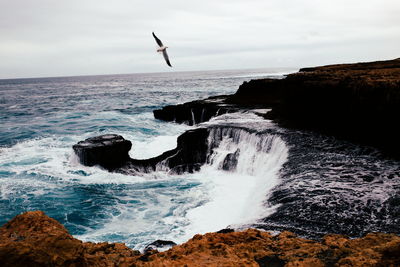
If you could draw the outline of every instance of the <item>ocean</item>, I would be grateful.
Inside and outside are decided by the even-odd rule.
[[[63,224],[75,237],[88,241],[124,242],[132,248],[141,249],[149,243],[158,239],[171,240],[178,243],[185,241],[197,233],[217,231],[230,225],[243,225],[254,222],[268,212],[262,203],[267,193],[278,181],[277,173],[286,158],[287,149],[282,140],[276,140],[280,155],[270,158],[267,150],[254,162],[254,155],[258,153],[247,147],[250,158],[243,159],[241,169],[234,173],[221,170],[217,158],[196,174],[171,175],[166,172],[129,176],[108,172],[97,167],[86,167],[79,164],[71,146],[86,138],[109,133],[119,134],[132,142],[131,157],[143,159],[157,155],[176,146],[176,138],[185,131],[194,127],[155,120],[151,111],[167,105],[205,98],[209,96],[234,93],[240,84],[254,78],[282,78],[283,74],[294,71],[287,69],[260,69],[252,70],[163,73],[44,78],[0,80],[0,225],[27,210],[41,210]],[[254,114],[241,114],[238,120],[264,121]],[[248,164],[255,168],[268,162],[272,167],[250,170]],[[225,149],[229,148],[229,142],[225,142]]]
[[[284,129],[258,115],[260,110],[225,114],[195,126],[166,122],[154,119],[152,111],[167,105],[176,104],[217,95],[234,93],[244,81],[260,78],[283,78],[284,74],[295,71],[287,69],[260,69],[253,70],[159,73],[0,80],[0,225],[27,210],[41,210],[65,225],[72,235],[85,241],[122,242],[135,249],[142,249],[148,244],[159,239],[183,243],[195,234],[217,231],[228,227],[239,229],[254,227],[271,231],[289,230],[307,238],[318,238],[327,233],[338,233],[356,237],[372,231],[400,233],[400,167],[399,162],[386,157],[373,148],[361,146],[342,140],[307,131]],[[186,131],[197,127],[211,127],[208,143],[213,147],[206,164],[197,173],[177,175],[164,170],[132,176],[108,172],[98,167],[80,166],[71,146],[89,137],[112,133],[121,135],[132,142],[131,158],[142,159],[156,156],[167,150],[175,148],[177,137]],[[226,156],[237,154],[237,160],[226,167]]]

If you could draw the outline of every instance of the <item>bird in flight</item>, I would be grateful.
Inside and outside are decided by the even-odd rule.
[[[166,50],[168,47],[163,45],[162,41],[153,33],[155,32],[152,32],[152,34],[155,39],[157,44],[158,44],[159,48],[158,47],[157,52],[162,52],[164,58],[168,66],[172,67],[171,63],[170,63],[168,55]]]

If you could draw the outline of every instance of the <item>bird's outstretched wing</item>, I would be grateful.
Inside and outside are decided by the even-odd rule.
[[[166,48],[163,52],[163,55],[166,62],[168,66],[172,67],[171,63],[170,63],[168,55],[166,51]]]
[[[152,34],[156,41],[159,46],[162,47],[163,45],[162,41],[153,33],[155,32],[152,32]]]

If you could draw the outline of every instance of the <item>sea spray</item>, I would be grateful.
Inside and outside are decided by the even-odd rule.
[[[244,224],[251,223],[266,216],[272,208],[264,203],[271,189],[279,183],[279,171],[287,157],[288,150],[284,142],[278,136],[274,135],[247,132],[247,130],[233,127],[215,127],[210,130],[209,140],[210,152],[208,162],[196,176],[208,185],[209,201],[203,205],[189,211],[187,216],[191,222],[189,227],[188,236],[197,232],[203,233],[211,231],[216,231],[229,226],[239,227]],[[227,158],[233,153],[237,158],[227,163]],[[223,171],[227,166],[230,171]]]
[[[154,119],[152,111],[163,106],[180,103],[216,95],[234,93],[239,85],[255,76],[262,75],[266,77],[282,70],[257,70],[253,71],[192,72],[96,76],[6,80],[0,80],[0,92],[3,97],[0,106],[4,116],[0,116],[0,220],[2,224],[21,212],[40,209],[66,226],[73,235],[91,241],[125,242],[132,247],[139,248],[159,238],[181,241],[190,227],[188,212],[213,200],[208,190],[214,185],[207,182],[224,174],[228,182],[230,173],[207,166],[196,174],[172,175],[162,171],[134,176],[108,172],[98,167],[86,167],[79,164],[73,154],[72,145],[81,140],[98,135],[112,133],[119,134],[134,143],[130,153],[133,158],[145,158],[155,156],[176,146],[176,137],[187,130],[189,126],[162,122]],[[208,178],[206,167],[212,168]],[[202,118],[196,116],[196,123]]]
[[[279,183],[279,171],[287,157],[287,149],[285,143],[276,135],[233,126],[237,120],[246,120],[262,124],[268,129],[271,123],[251,113],[225,114],[225,122],[231,122],[230,126],[217,127],[205,124],[209,132],[207,141],[209,149],[207,162],[198,172],[193,174],[171,175],[167,166],[159,166],[155,172],[142,175],[145,180],[129,186],[128,195],[122,198],[118,197],[119,202],[129,202],[125,204],[120,203],[117,207],[118,212],[109,219],[101,228],[90,231],[78,237],[85,240],[100,241],[105,239],[116,240],[122,236],[126,237],[128,243],[139,249],[156,239],[166,239],[179,243],[187,240],[197,233],[216,231],[229,226],[239,227],[245,224],[255,222],[259,219],[270,214],[272,208],[264,203],[268,198],[269,191]],[[230,167],[226,170],[223,166],[230,154],[236,153],[237,159],[229,162]],[[140,199],[140,195],[146,196]]]

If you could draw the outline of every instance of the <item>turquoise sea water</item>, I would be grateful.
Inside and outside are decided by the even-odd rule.
[[[194,223],[189,216],[194,209],[219,201],[218,193],[210,194],[218,185],[212,184],[209,179],[204,179],[205,175],[217,175],[206,171],[193,175],[172,176],[165,173],[156,173],[139,176],[127,176],[107,172],[96,167],[86,167],[79,165],[72,150],[73,144],[86,138],[107,133],[117,133],[132,141],[133,147],[130,153],[133,158],[148,158],[175,147],[177,136],[191,127],[159,121],[153,118],[152,111],[163,106],[204,98],[214,95],[234,93],[242,82],[257,77],[282,77],[282,73],[291,71],[282,69],[222,71],[142,74],[0,80],[0,225],[20,213],[29,210],[42,210],[65,225],[74,236],[86,240],[97,241],[124,242],[135,248],[140,248],[157,239],[170,239],[178,242],[183,241],[196,232],[218,230],[214,227],[226,227],[233,215],[228,213],[224,215],[227,219],[219,224],[207,220]],[[230,182],[221,178],[220,183],[224,186]]]

